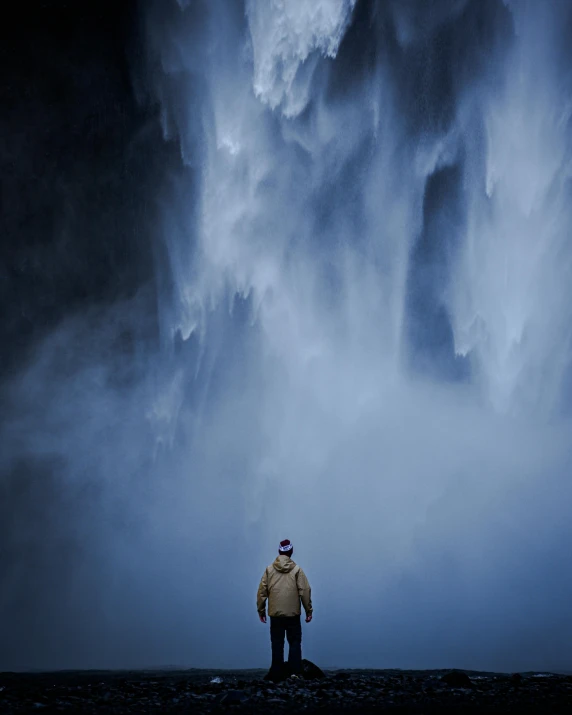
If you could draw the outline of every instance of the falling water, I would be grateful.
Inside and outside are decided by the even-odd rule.
[[[155,70],[152,75],[167,138],[180,142],[182,163],[176,202],[166,199],[164,232],[175,288],[164,304],[169,334],[188,342],[194,335],[207,354],[218,341],[218,360],[230,374],[223,390],[206,397],[210,421],[194,410],[198,433],[224,435],[224,445],[198,479],[213,480],[228,447],[238,468],[230,475],[241,495],[239,524],[257,531],[262,543],[293,532],[322,582],[324,597],[335,612],[353,609],[327,558],[333,543],[350,581],[369,583],[363,609],[395,600],[401,578],[412,578],[423,591],[434,589],[422,564],[451,558],[458,581],[445,568],[446,589],[474,588],[477,602],[460,606],[462,613],[496,611],[498,561],[491,555],[505,539],[513,542],[515,574],[529,567],[523,536],[537,519],[530,502],[538,489],[560,489],[567,443],[565,419],[570,362],[570,106],[570,64],[566,52],[567,6],[520,2],[357,3],[352,0],[250,1],[158,4],[150,9],[148,31]],[[182,368],[198,382],[208,374],[199,360]],[[354,658],[368,663],[376,650],[369,641]],[[372,627],[383,643],[387,620]],[[238,445],[226,435],[236,430],[242,434]],[[231,339],[220,338],[239,323]]]
[[[268,346],[297,372],[312,361],[329,361],[344,348],[354,361],[367,345],[395,378],[407,365],[408,286],[417,291],[414,249],[421,241],[430,244],[429,281],[441,283],[428,299],[438,304],[452,336],[448,350],[457,358],[467,358],[466,374],[487,403],[499,411],[549,416],[563,407],[561,396],[570,358],[568,282],[570,248],[567,242],[568,212],[570,81],[561,23],[567,8],[558,4],[549,11],[534,3],[484,3],[480,10],[464,2],[431,3],[431,14],[418,3],[362,3],[356,11],[354,0],[250,2],[245,5],[183,4],[157,10],[163,22],[149,21],[150,35],[163,67],[155,77],[167,135],[180,139],[183,162],[201,175],[186,198],[197,207],[181,236],[166,229],[177,293],[170,329],[185,338],[204,327],[209,311],[230,295],[251,296],[253,320],[261,324]],[[440,187],[437,207],[428,205],[429,183],[456,169],[455,187]],[[435,215],[456,203],[455,218],[430,236]],[[479,22],[490,25],[476,37],[452,37],[457,25],[466,34]]]
[[[95,651],[81,657],[84,664],[125,665],[174,662],[202,666],[257,666],[266,661],[266,633],[257,629],[253,600],[258,579],[280,538],[289,537],[313,585],[317,619],[304,632],[306,654],[325,666],[528,668],[569,667],[571,577],[567,573],[570,434],[571,214],[570,185],[572,70],[569,54],[572,8],[565,2],[544,3],[522,0],[150,0],[144,5],[147,58],[136,74],[143,97],[159,107],[164,139],[177,147],[180,157],[156,191],[161,216],[156,227],[161,347],[126,394],[91,388],[75,397],[76,412],[93,416],[61,442],[71,474],[96,447],[103,413],[114,420],[105,455],[89,468],[105,477],[105,515],[116,498],[135,531],[104,530],[92,563],[109,586],[93,611],[102,630],[87,634]],[[118,650],[100,635],[115,628],[124,635]],[[62,664],[76,657],[73,642],[57,653]],[[81,595],[94,589],[90,579],[76,587]]]

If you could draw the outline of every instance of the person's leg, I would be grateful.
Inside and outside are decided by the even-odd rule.
[[[282,670],[284,665],[284,643],[285,627],[284,618],[280,617],[270,617],[270,630],[272,653],[272,659],[271,670],[274,672],[278,672]]]
[[[300,673],[302,668],[301,644],[302,636],[302,630],[300,616],[296,616],[288,619],[288,623],[286,629],[286,634],[289,646],[288,664],[291,673]]]

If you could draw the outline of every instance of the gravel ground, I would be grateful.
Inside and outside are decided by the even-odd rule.
[[[534,713],[545,715],[572,712],[572,675],[516,674],[512,675],[463,671],[415,671],[379,670],[328,671],[319,679],[291,678],[279,684],[263,680],[266,671],[211,671],[193,670],[133,671],[75,671],[48,673],[0,673],[0,713],[45,712],[120,713],[265,713],[405,713],[413,715],[444,713]]]

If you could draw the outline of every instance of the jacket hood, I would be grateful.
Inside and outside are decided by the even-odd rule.
[[[281,573],[288,573],[293,570],[296,565],[294,561],[290,557],[283,555],[278,555],[272,565],[275,570]]]

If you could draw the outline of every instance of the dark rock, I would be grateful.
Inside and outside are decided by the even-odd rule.
[[[234,704],[239,704],[244,702],[249,699],[246,694],[239,690],[230,690],[226,692],[219,695],[216,700],[219,704],[229,705]]]
[[[308,680],[324,679],[326,676],[324,672],[316,665],[307,659],[302,659],[302,669],[299,675]],[[287,662],[283,665],[281,669],[270,669],[264,677],[264,680],[276,683],[282,682],[287,679],[293,674]]]
[[[399,678],[391,671],[368,672],[348,671],[339,679],[333,671],[324,679],[290,678],[279,684],[260,681],[246,671],[227,672],[217,690],[209,683],[213,673],[192,672],[183,681],[170,671],[155,674],[152,681],[143,673],[135,673],[127,679],[112,673],[105,674],[97,685],[77,687],[88,682],[83,673],[44,674],[0,674],[0,712],[4,715],[38,711],[36,703],[45,706],[39,712],[79,712],[124,715],[131,713],[156,712],[166,715],[243,713],[247,715],[267,715],[285,712],[289,715],[370,715],[374,712],[398,712],[404,715],[470,713],[474,715],[499,715],[503,713],[539,715],[572,713],[572,679],[568,676],[531,677],[506,674],[473,674],[479,677],[471,683],[469,673],[462,671],[442,671],[412,672],[412,677]]]
[[[350,677],[349,673],[343,672],[339,672],[334,674],[334,679],[339,680],[346,680],[350,679]]]
[[[459,671],[452,671],[442,676],[440,680],[451,687],[462,688],[468,688],[472,687],[472,683],[470,679],[466,673]]]
[[[312,680],[315,679],[324,679],[326,676],[324,672],[316,665],[307,659],[302,659],[302,674],[304,678]]]

